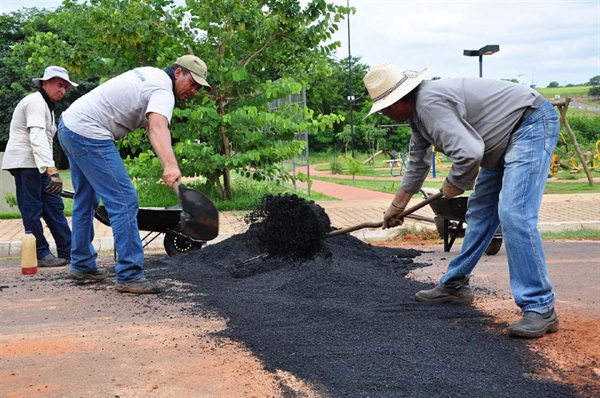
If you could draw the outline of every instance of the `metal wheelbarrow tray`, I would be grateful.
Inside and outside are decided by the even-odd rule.
[[[164,233],[163,245],[166,252],[169,256],[195,251],[201,249],[207,242],[202,240],[197,240],[181,232],[180,219],[181,209],[177,206],[168,208],[158,208],[140,207],[137,214],[138,230],[148,232],[142,239],[144,249],[159,236]],[[99,205],[95,210],[94,217],[103,224],[107,226],[111,225],[107,210],[103,205]],[[60,196],[72,199],[75,194],[72,192],[63,190]]]
[[[460,197],[451,198],[440,198],[430,203],[429,205],[435,214],[434,219],[437,231],[444,240],[444,251],[449,252],[456,238],[463,237],[466,229],[465,222],[465,218],[467,210],[467,205],[468,197]],[[484,252],[489,255],[495,255],[500,249],[503,241],[501,227],[496,232],[492,240]]]

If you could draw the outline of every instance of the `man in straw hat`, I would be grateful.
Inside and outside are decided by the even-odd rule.
[[[176,99],[184,101],[193,97],[200,88],[211,89],[206,79],[207,73],[206,64],[196,56],[185,54],[164,70],[153,67],[139,67],[112,78],[77,100],[62,115],[59,125],[59,140],[70,162],[74,194],[72,226],[73,232],[73,246],[71,254],[71,264],[68,277],[75,280],[102,280],[108,278],[108,271],[104,268],[98,268],[96,262],[97,254],[92,244],[94,233],[93,221],[95,208],[101,198],[110,218],[117,257],[115,267],[117,291],[137,294],[158,293],[161,289],[147,280],[143,271],[144,253],[137,222],[138,204],[137,194],[114,142],[139,128],[145,128],[150,142],[163,167],[163,180],[170,188],[181,179],[181,173],[171,145],[171,137],[169,127]]]
[[[554,309],[555,297],[549,280],[541,237],[537,229],[538,216],[551,158],[559,133],[559,122],[555,108],[533,89],[506,81],[477,78],[460,78],[425,81],[429,68],[418,72],[402,71],[390,63],[374,67],[363,80],[374,103],[369,114],[379,111],[396,122],[408,121],[412,129],[409,161],[400,187],[384,216],[383,229],[398,226],[404,222],[398,215],[404,210],[412,196],[419,191],[430,170],[432,146],[452,159],[453,165],[441,188],[445,198],[451,198],[473,189],[469,197],[466,218],[467,228],[460,254],[449,263],[447,271],[434,289],[418,291],[414,297],[418,302],[437,303],[471,303],[474,297],[469,284],[471,273],[501,224],[507,253],[511,286],[515,302],[523,311],[522,318],[508,327],[509,336],[536,338],[558,330],[558,320]]]
[[[39,267],[57,267],[66,265],[70,261],[71,239],[71,231],[64,214],[64,204],[59,194],[62,189],[62,182],[53,159],[53,140],[57,130],[54,117],[55,103],[61,100],[69,89],[78,85],[70,80],[66,69],[59,66],[50,66],[45,69],[43,77],[32,79],[38,91],[28,95],[19,102],[12,115],[8,140],[2,165],[2,169],[9,171],[15,179],[17,201],[25,230],[30,231],[36,237],[36,249]],[[55,240],[58,258],[51,253],[49,244],[45,237],[41,221],[42,217]]]

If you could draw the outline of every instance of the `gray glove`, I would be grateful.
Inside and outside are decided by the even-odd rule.
[[[384,214],[384,218],[382,228],[384,229],[396,227],[402,225],[405,219],[397,217],[406,210],[400,207],[395,206],[392,202]]]
[[[450,183],[449,183],[447,179],[445,179],[442,186],[441,190],[445,198],[452,198],[460,195],[465,192],[464,191],[464,190],[455,186]]]

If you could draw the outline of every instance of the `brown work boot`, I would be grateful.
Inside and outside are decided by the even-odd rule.
[[[543,314],[542,314],[531,311],[526,311],[521,319],[515,322],[508,327],[508,334],[512,337],[537,338],[544,336],[547,333],[553,333],[557,332],[559,328],[559,322],[556,313],[553,309]]]
[[[97,268],[91,271],[87,271],[83,272],[84,271],[69,270],[67,273],[67,277],[74,280],[81,281],[89,280],[94,281],[98,281],[106,279],[109,277],[109,271],[105,268]]]
[[[440,284],[432,289],[422,290],[415,294],[415,300],[420,302],[439,303],[447,303],[470,304],[474,299],[474,295],[469,285],[469,279],[467,278],[455,288],[447,288]]]
[[[60,267],[64,266],[68,264],[67,260],[66,260],[62,258],[57,258],[53,255],[52,254],[48,254],[48,255],[42,258],[38,259],[38,264],[37,262],[38,267]]]
[[[126,293],[141,294],[154,294],[159,293],[161,289],[157,286],[152,284],[146,279],[125,283],[115,283],[115,289],[120,292]]]

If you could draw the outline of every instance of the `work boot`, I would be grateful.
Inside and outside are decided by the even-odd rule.
[[[439,303],[449,303],[470,304],[474,299],[474,295],[469,285],[469,280],[467,277],[463,282],[456,287],[450,288],[444,287],[443,285],[439,284],[432,289],[419,291],[415,295],[415,300],[420,302]]]
[[[120,292],[124,293],[143,294],[155,294],[160,292],[160,288],[157,286],[152,284],[146,279],[125,283],[115,283],[115,289]]]
[[[55,256],[51,254],[48,254],[48,255],[40,259],[38,259],[38,264],[37,262],[38,267],[59,267],[67,265],[68,263],[65,259],[53,257]]]
[[[554,333],[558,331],[559,327],[559,322],[555,310],[554,309],[542,314],[531,311],[525,311],[521,319],[515,322],[508,327],[508,334],[512,337],[537,338],[541,337],[547,333]]]
[[[97,268],[91,271],[87,271],[83,272],[84,271],[69,270],[67,273],[67,277],[74,280],[81,281],[89,280],[96,281],[107,279],[109,276],[109,271],[105,268]]]

